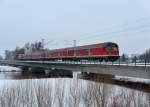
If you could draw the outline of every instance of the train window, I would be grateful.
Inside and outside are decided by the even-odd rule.
[[[78,54],[80,53],[80,50],[76,50],[75,53]]]
[[[55,52],[55,55],[58,55],[58,52]]]
[[[99,48],[96,48],[97,53],[99,50]]]
[[[91,54],[93,51],[93,49],[90,49]]]
[[[80,50],[81,53],[85,51],[84,50]]]
[[[71,51],[68,51],[69,54],[74,54],[74,50],[69,50]]]
[[[114,43],[107,43],[106,50],[107,51],[113,51],[113,50],[117,51],[118,49],[118,45]]]
[[[59,54],[60,54],[61,57],[63,54],[62,50]]]
[[[57,52],[55,52],[51,53],[52,56],[56,56],[57,54]]]
[[[89,51],[89,49],[83,49],[78,51],[81,53],[86,53],[84,52],[88,53]]]
[[[85,49],[85,52],[88,53],[89,51],[89,49]]]
[[[63,51],[63,54],[67,54],[67,51]]]
[[[111,47],[106,47],[106,51],[112,51],[113,48]]]
[[[91,49],[91,52],[98,52],[99,50],[99,48],[95,48]]]

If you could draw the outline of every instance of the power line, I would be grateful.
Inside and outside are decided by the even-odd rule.
[[[135,32],[135,31],[134,32],[130,32],[130,33],[134,33],[135,34],[140,32],[150,32],[150,29],[140,29],[140,30],[138,30]],[[96,38],[85,39],[80,41],[86,41],[86,42],[89,41],[90,42],[90,41],[93,41],[103,37],[96,37]],[[108,39],[106,39],[110,41],[113,38],[112,35],[109,36]],[[118,39],[118,37],[121,37],[122,35],[116,35]],[[122,33],[129,33],[129,32],[122,32]],[[90,41],[89,41],[90,40]]]
[[[48,44],[53,42],[55,40],[49,40],[49,41],[44,44],[44,45],[48,45]]]
[[[112,35],[122,33],[131,32],[139,30],[143,29],[141,30],[144,30],[146,28],[150,28],[150,25],[141,25],[143,26],[139,26],[131,29],[132,28],[122,29],[124,30],[120,30],[116,31],[118,30],[115,31],[103,33],[95,35],[90,35],[92,36],[84,39],[80,39],[79,41],[84,41],[88,39],[91,39],[101,37],[106,37],[106,35],[110,35],[111,36]],[[108,36],[108,37],[109,37],[109,36]]]
[[[138,23],[140,22],[144,22],[142,21],[146,22],[147,25],[147,21],[149,21],[150,19],[149,17],[145,17],[147,18],[142,18],[134,21],[132,22],[125,23],[120,25],[116,25],[111,27],[109,29],[111,28],[111,30],[115,28],[120,28],[118,29],[122,28],[127,27],[126,29],[130,29],[136,25],[141,23]],[[97,36],[101,33],[97,32],[93,32],[97,35],[93,35],[93,33],[89,34],[91,33],[88,34],[82,35],[78,38],[81,39],[88,38],[92,37],[93,39],[93,36]],[[104,32],[104,34],[107,34],[109,32]],[[112,31],[113,34],[115,32],[113,31]],[[114,31],[116,32],[118,32],[118,31]],[[143,25],[143,27],[144,26],[146,25]],[[104,30],[107,31],[109,30]],[[142,23],[143,24],[145,23]],[[119,31],[119,32],[120,32],[121,31]],[[112,32],[110,32],[110,33],[111,33]],[[103,34],[103,33],[102,32],[102,34]]]

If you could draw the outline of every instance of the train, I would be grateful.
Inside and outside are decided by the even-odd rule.
[[[119,59],[119,47],[117,43],[111,42],[104,42],[106,43],[101,43],[89,45],[79,46],[66,48],[58,49],[49,50],[45,50],[38,52],[33,52],[26,54],[18,54],[16,58],[18,59],[16,60],[25,60],[48,61],[74,61],[91,60],[97,60],[101,62],[104,61],[108,62],[109,61],[115,61]]]

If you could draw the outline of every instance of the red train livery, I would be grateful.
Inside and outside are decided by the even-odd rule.
[[[76,61],[85,60],[95,60],[104,61],[102,60],[109,61],[116,61],[119,57],[119,48],[117,44],[115,43],[109,42],[105,42],[107,43],[102,43],[90,45],[81,46],[68,48],[59,49],[51,50],[40,52],[33,52],[29,54],[21,54],[17,55],[17,59],[20,60],[63,60],[61,61],[70,60]]]

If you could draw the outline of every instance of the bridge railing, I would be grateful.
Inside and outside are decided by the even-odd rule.
[[[120,57],[117,61],[113,62],[109,61],[109,62],[104,61],[100,62],[99,60],[89,60],[75,61],[68,61],[60,62],[62,61],[57,62],[56,60],[56,62],[52,61],[52,62],[57,63],[62,63],[77,64],[98,64],[107,65],[111,65],[126,66],[141,66],[150,67],[150,62],[146,61],[148,60],[144,61],[146,60],[142,61],[139,61],[139,60],[135,58],[134,60],[128,59],[126,61],[122,61]]]
[[[150,67],[150,63],[148,59],[142,60],[138,60],[137,57],[133,57],[135,58],[131,60],[132,59],[126,59],[126,61],[122,61],[120,57],[117,61],[113,62],[113,64],[125,65],[130,66],[141,66]]]
[[[7,60],[0,60],[0,63],[3,62],[3,64],[19,62],[27,62],[40,63],[44,63],[42,64],[47,63],[59,63],[74,64],[96,64],[107,65],[122,66],[141,66],[150,67],[150,62],[146,61],[141,61],[139,62],[138,60],[132,61],[131,60],[121,61],[121,59],[116,60],[118,61],[113,62],[109,62],[103,61],[101,62],[97,60],[89,60],[75,61],[62,61],[64,62],[60,61],[21,61]]]

